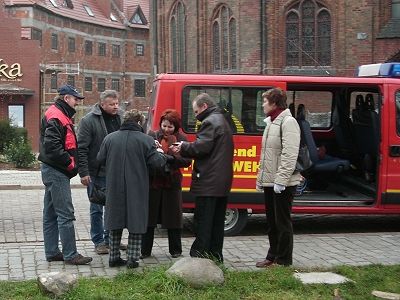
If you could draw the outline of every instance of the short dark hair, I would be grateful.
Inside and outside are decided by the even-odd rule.
[[[262,98],[266,98],[268,100],[269,104],[275,104],[278,108],[285,109],[287,108],[287,96],[285,91],[279,88],[273,88],[268,90],[262,94]]]
[[[207,104],[208,107],[213,107],[217,105],[215,101],[209,94],[205,93],[201,93],[193,99],[192,103],[197,103],[195,104],[199,107],[205,105],[203,104]]]
[[[174,132],[177,132],[181,127],[181,119],[179,114],[176,110],[172,109],[167,109],[162,113],[159,124],[160,128],[161,126],[162,121],[166,120],[173,124],[175,128]]]

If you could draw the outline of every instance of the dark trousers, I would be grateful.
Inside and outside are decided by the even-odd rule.
[[[175,229],[167,229],[168,234],[169,252],[172,255],[177,254],[181,254],[182,252],[181,235],[181,230],[182,229],[179,228]],[[147,227],[147,229],[146,233],[142,235],[142,241],[141,254],[145,256],[151,255],[153,245],[154,237],[154,233],[155,227]]]
[[[270,247],[266,258],[279,264],[284,265],[292,265],[293,243],[293,229],[291,215],[293,196],[296,187],[288,187],[280,194],[275,193],[272,187],[268,187],[264,189],[265,205],[266,205],[267,227],[267,231]]]
[[[222,252],[224,236],[224,229],[225,215],[227,203],[227,197],[196,197],[194,215],[194,226],[196,238],[192,245],[190,252],[190,257],[203,257],[215,259],[222,263],[223,261],[223,256]]]

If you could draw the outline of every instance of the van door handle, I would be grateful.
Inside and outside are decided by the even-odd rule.
[[[389,154],[392,157],[400,157],[400,145],[390,145]]]

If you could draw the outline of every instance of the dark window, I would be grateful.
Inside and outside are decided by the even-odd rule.
[[[115,57],[120,57],[120,45],[113,44],[112,47],[112,56]]]
[[[143,56],[144,54],[144,45],[142,44],[136,44],[136,55],[139,56]]]
[[[327,66],[331,65],[331,19],[330,14],[326,7],[316,1],[308,0],[301,0],[289,8],[286,17],[286,66]]]
[[[92,91],[92,77],[85,77],[85,91]]]
[[[51,36],[51,49],[57,50],[58,48],[58,35],[54,33]]]
[[[140,79],[136,79],[135,81],[134,79],[134,89],[135,89],[134,93],[136,97],[145,97],[145,80]]]
[[[224,111],[232,129],[235,134],[241,134],[262,135],[265,125],[265,116],[262,105],[262,93],[266,91],[269,87],[223,87],[201,86],[190,86],[183,89],[182,96],[182,127],[185,132],[190,133],[194,133],[200,124],[195,118],[192,107],[192,100],[201,93],[208,93],[217,103],[220,108]]]
[[[92,55],[93,49],[93,42],[91,41],[85,41],[85,54],[88,55]]]
[[[131,21],[131,23],[136,24],[143,24],[143,22],[141,18],[139,13],[135,13],[132,18]]]
[[[52,73],[51,75],[50,86],[52,90],[57,90],[57,75],[56,73]]]
[[[106,87],[106,82],[105,78],[98,78],[97,83],[97,88],[98,92],[102,92],[105,91]]]
[[[68,48],[69,52],[75,52],[75,38],[69,37],[68,40]]]
[[[98,44],[98,55],[101,56],[106,56],[106,43],[100,42]]]
[[[75,87],[75,76],[73,75],[68,75],[67,80],[67,84]]]
[[[171,49],[171,56],[172,72],[186,72],[186,36],[185,7],[181,1],[177,1],[173,7],[171,16],[170,21]]]
[[[112,79],[111,85],[111,89],[118,91],[120,91],[120,80],[118,79]]]
[[[212,26],[212,64],[214,72],[226,72],[237,69],[237,29],[236,20],[233,16],[232,10],[225,5],[220,5],[216,11]]]
[[[32,39],[33,40],[38,40],[41,47],[42,45],[42,31],[38,29],[34,28],[32,28],[32,33],[31,31]]]

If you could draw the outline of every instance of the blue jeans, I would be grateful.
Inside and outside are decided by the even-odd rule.
[[[45,254],[46,258],[50,258],[60,253],[59,244],[59,238],[61,241],[64,260],[72,260],[78,253],[76,247],[75,230],[73,221],[75,220],[74,213],[74,209],[72,201],[70,183],[70,179],[65,175],[59,171],[48,165],[43,163],[41,169],[42,180],[45,188],[43,215],[43,230]]]
[[[104,244],[109,245],[109,231],[104,231],[104,226],[103,217],[104,207],[101,205],[90,203],[90,218],[91,226],[90,233],[92,242],[96,246]],[[91,181],[96,183],[98,185],[104,187],[106,186],[106,177],[99,177],[91,176]],[[90,194],[92,187],[90,184],[87,188],[87,193]]]

